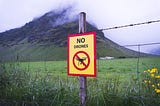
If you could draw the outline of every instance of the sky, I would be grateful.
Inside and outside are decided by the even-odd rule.
[[[86,12],[87,18],[87,20],[97,26],[99,29],[112,27],[137,23],[145,22],[149,21],[160,20],[160,0],[0,0],[0,32],[3,32],[7,30],[23,26],[26,23],[32,21],[34,18],[39,17],[48,12],[52,10],[59,9],[66,7],[69,5],[74,7],[73,8],[72,15],[78,15],[81,11]],[[144,25],[124,28],[105,31],[103,31],[106,37],[117,43],[121,45],[127,45],[140,44],[147,43],[160,42],[160,23],[154,23],[152,24]],[[141,47],[141,51],[145,52],[149,52],[153,50],[159,48],[160,50],[160,45],[151,45],[153,46],[149,46]],[[137,50],[137,47],[129,47],[132,49]]]

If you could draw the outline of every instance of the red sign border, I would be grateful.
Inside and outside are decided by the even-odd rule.
[[[96,32],[84,32],[86,33],[83,33],[79,34],[81,33],[75,34],[69,34],[68,36],[68,40],[67,53],[68,53],[67,56],[68,57],[67,60],[67,70],[68,76],[79,76],[92,77],[96,77],[97,76],[96,69]],[[94,55],[93,53],[94,57],[94,74],[76,74],[70,73],[69,69],[70,69],[69,61],[72,61],[68,59],[70,59],[69,55],[70,57],[70,51],[69,53],[70,49],[69,47],[70,43],[70,37],[83,36],[91,35],[92,34],[93,35],[94,45],[93,44],[94,48],[93,46],[94,50]]]

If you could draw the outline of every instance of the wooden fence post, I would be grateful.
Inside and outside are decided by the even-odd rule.
[[[86,77],[82,76],[80,76],[80,95],[79,93],[80,97],[80,106],[86,106],[86,102],[87,92],[87,87],[86,84],[87,86],[86,81],[87,80]],[[84,33],[86,30],[86,13],[82,12],[79,14],[79,33]]]

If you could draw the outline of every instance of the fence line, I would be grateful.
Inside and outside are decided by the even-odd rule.
[[[159,98],[143,98],[143,96],[140,96],[140,82],[139,84],[140,80],[139,76],[140,70],[139,72],[140,68],[139,66],[140,64],[140,54],[141,50],[140,47],[143,46],[152,45],[156,45],[160,44],[160,42],[154,42],[152,43],[139,44],[127,45],[122,46],[125,47],[129,47],[134,46],[138,47],[138,49],[137,60],[135,64],[136,64],[136,69],[137,69],[136,71],[138,84],[137,87],[138,85],[139,96],[127,96],[128,97],[140,99],[153,100],[159,100]],[[113,27],[109,28],[101,29],[97,29],[100,31],[109,30],[123,28],[136,26],[141,25],[147,24],[156,23],[160,22],[160,20],[155,20],[157,21],[151,21],[140,23],[126,25]],[[24,45],[27,43],[21,43],[13,45],[4,44],[4,46],[9,47],[9,48],[13,46],[20,45]],[[96,80],[97,88],[96,88],[97,90],[96,94],[98,98],[98,93],[99,93],[98,91],[102,89],[99,89],[98,84],[98,80],[99,82],[98,78]],[[53,44],[46,45],[42,44],[41,44],[37,45],[40,46],[49,46]],[[98,59],[98,64],[97,64],[98,66],[97,67],[99,71],[100,65],[99,61]],[[46,60],[45,62],[44,60],[45,64],[44,63],[45,68],[46,68]],[[34,102],[26,102],[29,103],[34,104]],[[22,102],[25,106],[25,101],[23,101]],[[30,64],[29,62],[28,64],[28,68],[29,68]],[[1,102],[5,104],[7,102]],[[19,59],[17,56],[17,60]],[[59,81],[60,83],[60,79],[58,79]],[[33,44],[30,45],[33,46]],[[76,80],[79,81],[79,79]],[[63,90],[64,89],[60,90],[63,91]],[[104,77],[99,77],[102,78]],[[1,99],[0,102],[2,101]],[[78,104],[73,104],[76,105]],[[46,69],[44,69],[46,70],[48,69]],[[59,74],[61,74],[60,72]],[[126,95],[124,96],[126,97]],[[47,103],[46,101],[45,103]],[[16,50],[16,47],[15,48]],[[17,55],[18,57],[18,54]],[[29,61],[30,63],[30,60]],[[48,74],[47,75],[48,77]]]
[[[160,43],[160,42],[153,42],[151,43],[144,43],[136,44],[124,45],[120,46],[123,47],[130,47],[137,46],[141,46],[154,45],[159,45]],[[13,46],[21,45],[30,44],[28,43],[20,43],[12,45],[6,44],[2,44],[6,47],[11,48]],[[50,46],[54,44],[35,44],[33,45],[32,46],[36,45],[39,46]]]

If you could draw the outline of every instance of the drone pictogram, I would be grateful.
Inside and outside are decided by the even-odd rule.
[[[90,64],[90,60],[89,56],[86,52],[82,51],[80,51],[76,53],[73,58],[73,64],[75,68],[81,71],[85,70],[89,65]]]
[[[82,65],[87,58],[88,57],[84,57],[80,58],[76,58],[77,62],[78,60],[78,65]]]

